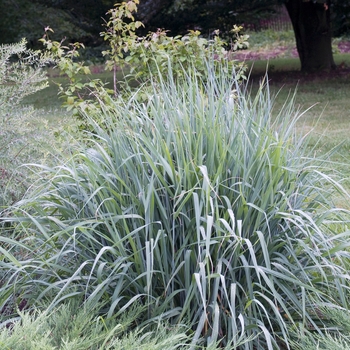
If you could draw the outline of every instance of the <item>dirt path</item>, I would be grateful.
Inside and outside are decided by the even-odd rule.
[[[296,70],[290,71],[273,71],[269,72],[269,79],[271,83],[275,82],[279,84],[282,83],[283,85],[290,84],[294,84],[292,85],[313,81],[323,81],[331,79],[350,79],[350,67],[344,63],[340,63],[335,70],[310,73],[304,73]],[[235,53],[235,58],[239,60],[257,61],[262,60],[266,60],[278,58],[287,58],[289,57],[298,58],[298,54],[296,48],[284,47],[283,46],[265,50],[267,49],[255,50],[246,50]],[[350,41],[343,41],[338,43],[337,48],[339,54],[350,53]],[[259,73],[257,74],[252,74],[252,77],[261,76],[265,73]]]
[[[266,49],[264,48],[260,49],[244,50],[235,53],[235,58],[239,60],[262,60],[278,58],[290,57],[297,58],[298,54],[296,47],[278,46],[278,47]],[[350,53],[350,41],[342,41],[337,44],[337,53]]]

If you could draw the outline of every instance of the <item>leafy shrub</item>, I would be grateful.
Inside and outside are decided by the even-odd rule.
[[[168,69],[169,61],[171,62],[172,72],[175,78],[180,78],[184,71],[194,65],[198,74],[205,78],[206,67],[205,60],[210,57],[214,57],[216,62],[228,61],[228,66],[235,66],[237,70],[236,76],[238,79],[238,70],[243,76],[244,68],[244,64],[233,60],[232,53],[238,49],[241,49],[249,46],[248,40],[248,35],[240,35],[240,31],[243,27],[234,26],[231,31],[234,35],[234,41],[229,45],[220,38],[218,29],[211,40],[202,37],[200,31],[191,30],[187,35],[180,35],[173,37],[167,35],[167,30],[158,29],[158,32],[151,32],[144,37],[138,37],[135,32],[137,28],[144,25],[140,22],[135,20],[132,13],[137,11],[138,0],[124,2],[109,11],[110,18],[106,25],[106,31],[101,34],[108,43],[110,48],[102,53],[108,58],[107,63],[107,69],[115,72],[117,68],[123,67],[130,64],[130,75],[134,79],[143,81],[148,78],[150,73],[153,74],[153,78],[160,74],[163,78],[168,76]],[[221,69],[224,65],[220,65]]]
[[[235,67],[237,79],[244,78],[245,67],[244,63],[233,60],[232,52],[248,46],[248,36],[240,34],[241,27],[234,26],[232,30],[235,38],[229,47],[219,36],[219,32],[210,40],[202,37],[200,31],[190,31],[188,35],[172,37],[168,36],[166,30],[158,30],[140,38],[136,33],[137,29],[143,26],[142,22],[136,21],[133,15],[137,10],[138,0],[134,0],[116,4],[108,13],[110,17],[105,26],[106,30],[100,34],[108,44],[108,50],[101,52],[106,58],[106,69],[113,72],[113,89],[107,88],[105,83],[98,79],[88,79],[91,73],[89,68],[82,62],[77,60],[80,54],[79,49],[85,47],[79,43],[71,43],[66,46],[59,42],[50,40],[49,33],[54,31],[47,26],[45,36],[40,40],[46,48],[48,55],[54,59],[62,75],[66,75],[69,79],[68,86],[59,85],[60,92],[68,111],[72,111],[74,115],[81,116],[94,113],[96,120],[102,104],[104,110],[113,108],[113,98],[117,96],[120,91],[118,86],[127,80],[129,86],[143,83],[148,80],[151,74],[153,79],[159,76],[163,79],[167,78],[170,64],[172,73],[172,79],[182,79],[188,69],[195,65],[197,74],[205,78],[206,63],[207,58],[214,58],[217,67],[224,68],[223,62],[227,62],[226,74]],[[118,81],[117,72],[126,68],[128,77],[123,77],[123,81]],[[86,124],[82,123],[82,129],[87,128]],[[139,98],[144,98],[140,93]]]
[[[149,324],[162,319],[175,324],[187,322],[193,330],[192,344],[250,349],[273,349],[289,342],[290,325],[304,324],[319,329],[319,319],[314,307],[324,303],[347,306],[346,292],[348,276],[348,231],[342,231],[342,212],[332,206],[332,188],[342,191],[335,180],[326,175],[315,159],[304,156],[303,143],[294,135],[294,126],[297,119],[292,103],[287,103],[275,119],[271,117],[272,104],[267,87],[262,86],[255,97],[250,97],[248,93],[224,67],[220,76],[215,63],[208,61],[205,79],[192,68],[183,72],[184,80],[174,80],[170,63],[168,77],[156,76],[155,83],[140,89],[126,101],[120,96],[115,98],[113,113],[107,112],[101,116],[105,122],[103,127],[91,120],[95,130],[70,161],[56,167],[44,169],[42,188],[17,205],[16,217],[4,218],[5,223],[16,226],[15,239],[2,239],[5,254],[1,259],[3,281],[0,290],[2,304],[26,300],[29,306],[47,297],[53,307],[69,297],[76,297],[90,304],[106,303],[101,313],[117,317],[136,303],[145,304],[146,310],[137,321]],[[136,95],[141,93],[148,95],[143,103]]]

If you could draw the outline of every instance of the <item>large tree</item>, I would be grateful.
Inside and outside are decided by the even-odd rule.
[[[305,71],[311,71],[335,68],[332,51],[332,41],[330,13],[331,7],[331,0],[319,0],[315,1],[305,0],[290,0],[285,3],[292,22],[293,27],[302,70]]]

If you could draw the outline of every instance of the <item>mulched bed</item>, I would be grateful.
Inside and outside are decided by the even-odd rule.
[[[235,53],[235,59],[240,60],[264,60],[278,58],[286,57],[290,57],[297,58],[298,54],[296,47],[291,48],[287,46],[281,46],[268,50],[260,49],[262,50],[245,50],[239,51]],[[338,43],[338,53],[350,53],[350,41],[343,41]]]
[[[322,71],[311,73],[306,73],[299,71],[270,71],[268,75],[270,83],[287,84],[293,84],[314,81],[323,81],[333,79],[350,79],[350,67],[343,63],[338,65],[335,70],[327,71]],[[268,51],[264,50],[259,51],[249,50],[240,51],[235,54],[235,59],[252,61],[259,60],[267,60],[276,58],[291,57],[297,58],[298,54],[296,48],[291,49],[286,47],[277,47]],[[343,41],[338,44],[339,53],[350,53],[350,41]],[[263,77],[264,73],[259,73],[257,74],[252,74],[251,78]]]

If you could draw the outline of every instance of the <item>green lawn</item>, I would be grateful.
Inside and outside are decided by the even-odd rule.
[[[270,72],[274,72],[278,71],[283,72],[291,72],[300,70],[300,62],[298,58],[290,57],[286,57],[284,58],[264,59],[252,61],[247,61],[248,68],[253,71],[254,74],[261,73],[265,73],[268,66]],[[334,54],[334,60],[337,65],[343,65],[350,66],[350,54],[346,53],[341,54]]]
[[[330,160],[337,163],[331,165],[332,170],[341,172],[346,186],[350,188],[350,172],[349,168],[350,158],[350,125],[349,121],[350,115],[350,71],[340,68],[332,77],[332,73],[319,74],[318,76],[310,75],[301,75],[298,70],[300,65],[298,59],[292,58],[280,58],[266,61],[247,62],[251,73],[252,88],[254,92],[256,87],[267,70],[271,95],[275,97],[275,113],[281,108],[286,100],[295,93],[295,105],[301,115],[298,125],[301,134],[308,134],[309,147],[317,156],[332,153]],[[341,64],[346,67],[350,65],[350,54],[340,54],[334,56],[337,64]]]

